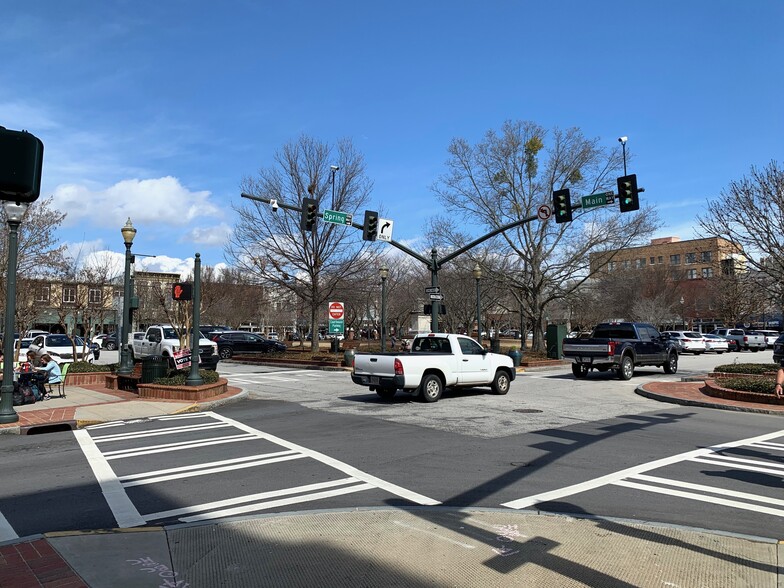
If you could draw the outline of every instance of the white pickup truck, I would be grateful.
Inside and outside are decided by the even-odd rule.
[[[147,330],[142,338],[134,337],[131,350],[132,360],[141,360],[147,357],[156,356],[162,356],[168,359],[171,367],[173,367],[174,353],[180,350],[180,339],[176,330],[170,325],[151,325]],[[201,336],[199,342],[199,351],[200,365],[201,369],[215,370],[219,360],[216,343]],[[187,340],[190,341],[190,334]]]
[[[455,334],[431,333],[425,335],[417,335],[413,340],[409,353],[397,354],[393,353],[373,354],[359,353],[355,355],[351,381],[357,384],[368,387],[382,398],[391,399],[398,390],[416,394],[425,402],[438,402],[445,387],[467,387],[490,386],[493,392],[500,395],[506,394],[516,374],[512,359],[507,356],[489,352],[469,337]]]

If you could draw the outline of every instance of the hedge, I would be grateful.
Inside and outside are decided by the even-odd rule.
[[[713,372],[722,373],[758,374],[759,375],[772,372],[776,372],[780,367],[778,363],[763,364],[751,363],[735,363],[731,364],[716,366]]]
[[[83,361],[73,362],[68,369],[70,373],[80,373],[103,372],[111,371],[113,374],[119,366],[119,364],[96,364]]]
[[[751,392],[769,394],[774,394],[775,378],[771,377],[767,378],[754,378],[735,377],[731,378],[721,379],[719,383],[721,387],[739,391]]]
[[[156,384],[168,386],[182,386],[186,385],[186,381],[190,374],[190,370],[170,370],[168,373],[168,377],[155,379],[153,383]],[[199,370],[199,374],[205,384],[210,384],[215,383],[219,380],[219,375],[216,371],[206,370]]]

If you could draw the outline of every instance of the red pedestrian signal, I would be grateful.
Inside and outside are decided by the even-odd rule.
[[[172,296],[173,300],[182,301],[187,301],[192,300],[192,285],[189,283],[175,283],[172,288]]]

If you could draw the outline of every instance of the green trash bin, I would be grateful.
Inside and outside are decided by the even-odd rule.
[[[546,335],[546,339],[547,357],[551,359],[561,359],[563,353],[562,340],[567,337],[566,324],[551,324],[547,326]]]
[[[168,358],[161,356],[150,356],[142,360],[141,383],[151,383],[157,379],[166,377],[168,372]]]

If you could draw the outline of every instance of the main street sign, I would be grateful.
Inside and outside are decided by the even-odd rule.
[[[430,293],[429,296],[430,300],[437,301],[443,301],[444,299],[444,295],[439,293]]]
[[[426,287],[425,289],[425,293],[430,294],[437,294],[441,292],[441,290],[439,286],[435,286],[433,287]]]
[[[353,215],[350,213],[340,212],[340,211],[325,210],[322,217],[324,221],[336,224],[352,225]]]
[[[581,200],[582,208],[587,209],[614,203],[614,196],[613,192],[601,192],[582,197]]]

